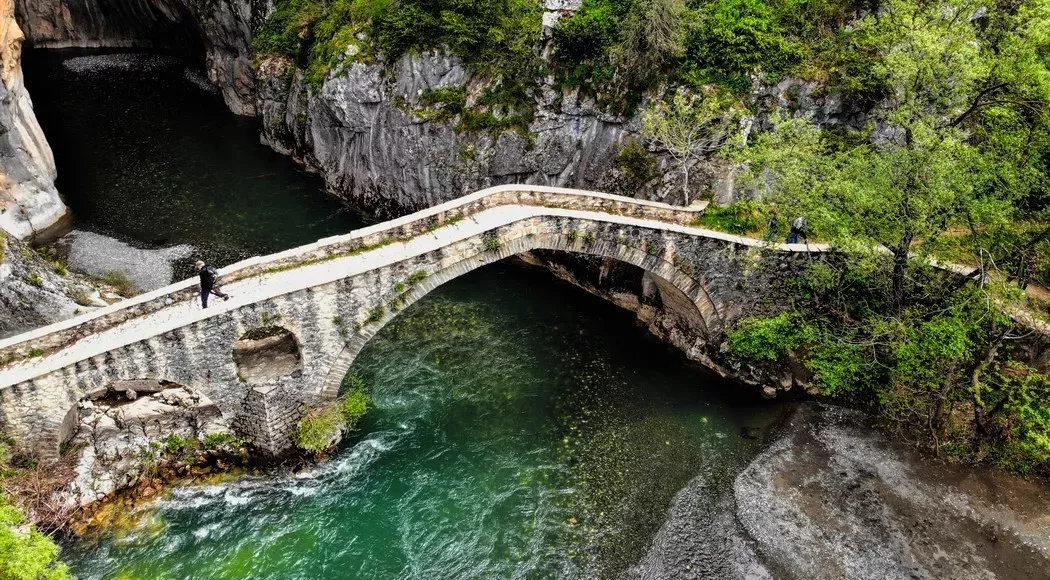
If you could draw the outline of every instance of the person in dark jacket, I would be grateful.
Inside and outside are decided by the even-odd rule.
[[[231,296],[216,289],[217,275],[216,269],[202,261],[197,261],[196,264],[200,279],[200,287],[202,307],[206,309],[208,305],[209,296],[213,294],[225,300],[229,300]]]
[[[808,220],[802,216],[798,216],[791,224],[790,233],[785,243],[792,244],[799,243],[800,238],[808,244],[807,230],[808,232]]]

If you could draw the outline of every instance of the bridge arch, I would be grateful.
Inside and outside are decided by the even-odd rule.
[[[391,301],[395,307],[383,308],[381,316],[378,309],[370,318],[376,318],[354,330],[329,370],[319,394],[320,401],[331,400],[338,396],[342,382],[360,353],[372,338],[406,308],[445,283],[489,264],[534,250],[549,250],[588,255],[616,260],[639,268],[666,281],[686,298],[695,310],[695,319],[701,322],[700,331],[705,339],[713,339],[725,329],[726,321],[707,291],[704,281],[686,271],[687,265],[674,258],[673,243],[665,240],[663,246],[650,239],[628,240],[621,230],[613,238],[599,226],[567,223],[571,227],[547,231],[529,231],[508,237],[493,231],[474,242],[475,250],[427,275],[395,295]]]

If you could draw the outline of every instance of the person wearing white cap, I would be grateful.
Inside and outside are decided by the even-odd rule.
[[[216,270],[211,266],[206,264],[204,261],[198,260],[196,264],[200,279],[200,287],[202,307],[207,309],[209,296],[213,294],[225,300],[230,300],[230,295],[222,292],[216,288],[217,276]]]

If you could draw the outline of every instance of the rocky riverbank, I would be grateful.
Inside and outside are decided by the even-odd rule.
[[[48,259],[22,242],[0,230],[0,328],[0,338],[15,335],[83,313],[121,299],[114,287],[99,279],[94,279],[69,272],[64,261],[57,259]]]
[[[897,579],[1005,579],[1050,577],[1050,488],[1042,481],[1028,480],[991,469],[946,464],[894,442],[882,432],[867,426],[861,414],[832,406],[807,402],[799,406],[771,445],[737,476],[733,485],[716,503],[702,501],[709,478],[702,474],[679,493],[646,558],[631,570],[629,578],[694,579],[709,577],[701,572],[717,564],[720,578],[771,578],[794,579],[837,578],[884,580]]]
[[[781,438],[762,454],[737,478],[734,488],[738,519],[775,576],[798,578],[1046,578],[1050,572],[1050,491],[1044,481],[1027,480],[986,468],[948,465],[893,442],[886,434],[866,427],[860,413],[822,405],[804,405]]]
[[[0,439],[0,468],[3,472],[0,488],[8,497],[26,510],[37,525],[48,529],[70,531],[79,534],[95,528],[117,525],[133,508],[158,496],[170,485],[217,480],[237,474],[258,463],[246,443],[233,435],[215,404],[206,397],[190,389],[163,381],[140,380],[120,382],[89,392],[70,410],[63,423],[62,457],[56,462],[40,463],[28,453],[6,454],[10,440]]]

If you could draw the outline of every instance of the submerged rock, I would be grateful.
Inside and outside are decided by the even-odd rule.
[[[1050,578],[1050,490],[1043,484],[992,470],[942,464],[909,448],[888,441],[884,434],[865,427],[860,414],[833,407],[807,405],[795,416],[785,434],[738,475],[734,488],[738,521],[755,544],[757,552],[775,577],[806,579],[822,578],[883,579],[943,578],[947,579]]]
[[[668,519],[655,538],[645,557],[624,575],[624,580],[718,579],[723,580],[764,580],[773,578],[756,553],[753,545],[742,531],[734,515],[734,504],[731,494],[724,491],[725,481],[713,481],[709,474],[703,474],[692,481],[677,496],[668,514]]]

